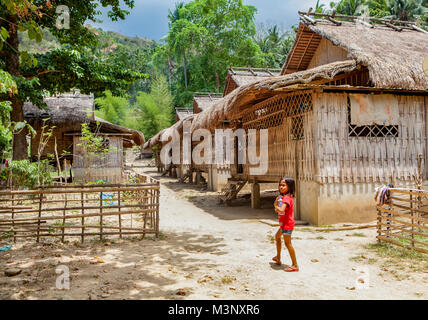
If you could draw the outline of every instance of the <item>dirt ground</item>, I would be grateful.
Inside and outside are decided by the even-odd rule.
[[[397,257],[376,249],[375,228],[346,231],[317,232],[315,226],[297,226],[293,234],[293,241],[301,271],[296,273],[287,273],[282,270],[290,261],[287,251],[283,251],[282,266],[274,265],[271,259],[275,254],[273,237],[277,229],[276,216],[271,208],[273,195],[265,194],[262,210],[250,210],[249,201],[245,196],[237,201],[232,208],[217,204],[217,193],[205,191],[204,187],[178,183],[176,179],[161,177],[160,239],[147,238],[113,239],[105,242],[65,243],[50,239],[37,244],[33,241],[19,242],[6,252],[0,252],[0,299],[231,299],[428,299],[428,261],[422,255]],[[56,267],[66,265],[70,271],[70,290],[60,290],[56,288]],[[134,170],[148,173],[155,177],[159,176],[155,169],[138,167]],[[10,277],[5,276],[4,271],[11,268],[22,270],[20,274]],[[1,240],[0,247],[8,243]]]

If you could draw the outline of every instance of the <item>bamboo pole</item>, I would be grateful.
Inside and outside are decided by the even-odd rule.
[[[129,232],[123,232],[123,235],[129,235],[142,234],[142,231],[133,231]],[[65,236],[75,236],[77,237],[82,236],[82,233],[66,233]],[[52,236],[57,237],[60,235],[56,234],[41,234],[38,236],[43,237],[50,237]],[[100,234],[99,232],[95,233],[89,233],[87,232],[83,235],[88,236],[99,236]],[[34,237],[34,235],[18,235],[15,237],[19,238],[23,238]],[[121,233],[119,232],[105,232],[104,235],[118,235]],[[152,230],[148,230],[147,233],[156,233],[156,232]]]
[[[64,196],[65,196],[64,200],[64,204],[63,217],[64,215],[62,226],[63,224],[62,232],[62,236],[61,240],[64,244],[65,238],[64,234],[65,232],[66,215],[67,201],[67,195],[65,192]]]
[[[46,200],[45,199],[44,204],[57,203],[63,203],[63,200]],[[0,211],[0,213],[10,213],[10,210],[13,208],[9,206],[10,207],[0,208],[1,209],[5,209],[5,210],[4,211]],[[24,206],[15,206],[15,209],[31,209],[34,207]],[[97,202],[98,204],[98,198],[94,199],[86,199],[85,201],[86,203],[91,202]],[[73,200],[71,199],[67,201],[70,203],[75,202],[80,202],[80,199]],[[34,200],[32,199],[19,199],[22,200]],[[146,198],[150,198],[146,196],[147,197],[142,197],[143,199]],[[9,199],[5,201],[11,201],[11,199]],[[36,202],[32,204],[38,204],[38,202]],[[6,209],[4,208],[8,208],[9,209]]]
[[[157,205],[156,208],[156,228],[155,226],[156,234],[156,238],[159,238],[159,205]],[[156,196],[155,198],[159,203],[160,195],[160,191],[159,189],[154,191]],[[157,204],[159,204],[158,202]]]
[[[411,244],[412,242],[412,247],[416,246],[415,245],[414,234],[413,235],[414,227],[414,215],[415,213],[413,209],[413,197],[411,193],[410,196],[410,209],[412,218],[411,221],[412,225],[411,229],[412,227],[412,232],[411,237],[412,239]]]
[[[119,189],[118,194],[118,205],[119,209],[118,207],[119,212],[118,217],[119,221],[120,235],[119,235],[122,240],[122,227],[121,212],[120,214],[121,210],[121,192]],[[119,188],[120,190],[120,187]]]
[[[101,208],[98,206],[84,207],[80,206],[78,207],[61,207],[49,208],[43,209],[43,212],[48,212],[61,211],[66,209],[69,210],[78,210],[85,209],[89,210],[89,209],[93,210]],[[146,204],[135,204],[131,205],[124,205],[120,206],[116,205],[112,206],[108,206],[109,209],[133,208],[141,208],[150,207],[150,205]],[[32,209],[34,210],[16,211],[15,210],[15,214],[34,213],[36,213],[40,210],[36,209]],[[81,200],[77,200],[75,201],[79,201]],[[99,200],[96,201],[99,202]],[[67,201],[70,202],[72,201]]]
[[[85,216],[84,211],[84,192],[81,192],[81,223],[82,227],[81,240],[82,244],[84,241],[84,230],[85,232],[84,224],[84,220]]]
[[[0,190],[0,195],[9,195],[13,194],[22,195],[28,195],[51,194],[60,194],[64,192],[64,190],[60,190],[60,188],[56,187],[58,189],[49,191],[39,190],[27,190],[11,191],[5,192]],[[74,189],[65,191],[68,193],[82,193],[80,192],[89,193],[95,193],[99,192],[106,191],[106,188],[102,188],[98,186],[99,187],[92,189],[88,189],[86,185],[83,189]],[[123,191],[140,191],[146,189],[152,189],[150,185],[149,186],[145,185],[140,187],[136,186],[137,187],[121,187]],[[109,192],[115,192],[119,190],[116,184],[115,186],[108,189]],[[159,185],[154,185],[153,188],[155,189],[159,189]]]
[[[384,212],[388,213],[392,213],[394,215],[407,218],[411,218],[411,215],[406,214],[398,212],[398,211],[388,209],[378,206],[379,209]],[[428,223],[428,219],[427,219],[420,217],[414,217],[415,220],[420,221],[424,223]]]
[[[410,229],[408,229],[394,225],[392,228],[392,229],[396,229],[407,233],[415,235],[419,235],[423,237],[427,237],[428,240],[428,233],[424,233],[411,230],[412,226],[409,226]],[[387,224],[381,223],[382,226],[387,226]],[[410,242],[413,239],[409,239]]]
[[[102,232],[103,234],[103,227],[102,229],[103,223],[103,217],[102,215],[103,211],[102,206],[103,208],[103,194],[101,191],[100,196],[100,207],[99,209],[100,215],[99,219],[100,223],[100,241],[104,240],[103,239]]]
[[[61,219],[63,218],[62,214],[61,216],[52,216],[40,218],[36,217],[28,218],[18,218],[14,220],[16,221],[20,221],[24,222],[28,221],[49,220],[56,220]],[[101,214],[97,213],[91,213],[89,214],[79,214],[66,216],[66,219],[87,218],[88,217],[97,217]],[[146,212],[156,212],[156,210],[154,209],[141,209],[143,210],[133,211],[121,211],[121,215],[128,214],[140,214]],[[118,212],[103,212],[102,216],[114,216],[118,214]],[[0,220],[0,224],[2,222],[8,222],[11,220]]]
[[[43,194],[41,193],[40,192],[39,207],[39,211],[38,218],[39,216],[38,223],[38,229],[40,229],[40,224],[42,209]],[[37,242],[38,244],[40,237],[39,239],[39,235],[40,231],[38,230],[37,230]]]
[[[96,225],[85,225],[84,228],[87,229],[101,229],[101,228],[105,229],[118,230],[120,231],[120,229],[127,231],[144,231],[144,228],[140,228],[136,227],[132,228],[128,227],[122,227],[122,228],[114,226],[107,226],[105,225],[101,227],[102,226]],[[44,225],[46,226],[42,226],[41,230],[58,229],[62,232],[63,227],[64,226],[50,225]],[[26,227],[25,232],[28,230],[37,231],[37,227],[34,227],[34,225],[30,225],[26,226],[19,226],[25,229]],[[80,225],[72,225],[70,226],[65,226],[65,229],[81,229],[84,227]],[[5,230],[10,230],[10,228],[0,227],[0,231]],[[57,235],[62,237],[62,233]],[[23,230],[20,231],[23,232]]]
[[[14,207],[14,195],[12,195],[12,203],[11,201],[12,207],[12,212],[11,216],[13,225],[12,224],[12,228],[14,228],[14,224],[15,214],[13,207]],[[16,243],[16,239],[15,235],[16,235],[14,231],[14,243]]]
[[[427,253],[428,255],[428,250],[421,248],[417,247],[413,247],[403,244],[398,241],[393,240],[382,236],[378,236],[378,240],[379,239],[383,241],[389,242],[398,246],[400,246],[408,249],[417,251],[423,253]]]
[[[381,216],[381,220],[386,219],[388,219],[400,224],[408,226],[412,227],[412,223],[403,221],[395,218],[393,217],[391,217]],[[427,229],[428,231],[428,226],[422,226],[423,229]]]

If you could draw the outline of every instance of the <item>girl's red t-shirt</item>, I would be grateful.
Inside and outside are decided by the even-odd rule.
[[[294,230],[294,218],[293,203],[293,199],[289,194],[282,196],[282,200],[286,205],[286,207],[284,213],[282,213],[278,214],[279,221],[280,227],[283,230]]]

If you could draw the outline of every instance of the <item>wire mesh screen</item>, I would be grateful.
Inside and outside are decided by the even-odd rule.
[[[351,137],[399,137],[399,129],[398,125],[380,125],[376,124],[359,126],[351,123],[351,103],[348,97],[348,103],[347,107],[348,113],[348,136]]]

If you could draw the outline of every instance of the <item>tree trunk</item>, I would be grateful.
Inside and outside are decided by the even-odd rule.
[[[185,50],[183,50],[183,62],[184,74],[185,86],[186,90],[188,86],[187,79],[187,62],[186,57]]]
[[[6,70],[13,76],[20,76],[20,63],[19,46],[18,31],[16,27],[17,23],[17,15],[7,16],[7,20],[10,21],[8,30],[9,34],[9,38],[7,40],[8,48],[5,48],[9,51],[6,61]],[[12,149],[12,160],[21,160],[28,159],[27,144],[26,137],[27,131],[25,128],[14,134]],[[23,105],[23,101],[14,95],[10,100],[12,104],[11,121],[16,122],[24,122]]]

